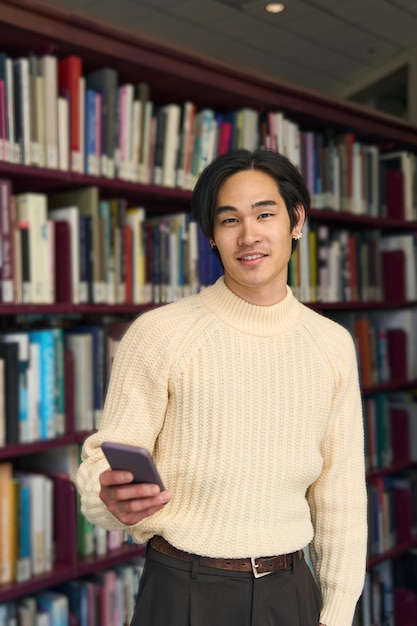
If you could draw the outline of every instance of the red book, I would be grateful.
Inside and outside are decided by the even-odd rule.
[[[222,121],[220,125],[219,147],[218,152],[219,155],[226,153],[230,149],[232,133],[233,131],[233,126],[231,122],[227,121]]]
[[[385,200],[387,212],[387,218],[402,220],[404,220],[405,216],[404,180],[403,172],[399,169],[388,169],[385,173]]]
[[[403,480],[400,479],[393,481],[393,490],[392,488],[397,544],[411,541],[413,534],[413,492],[410,483],[407,479]]]
[[[399,301],[404,301],[406,298],[406,260],[404,250],[387,250],[381,252],[383,291],[383,297],[384,301],[388,301],[392,300]]]
[[[407,352],[408,348],[407,343],[407,334],[405,330],[400,328],[396,329],[387,329],[388,361],[389,361],[390,375],[391,379],[396,379],[403,380],[407,379],[407,361],[408,363]]]
[[[75,56],[70,56],[59,60],[58,65],[58,79],[60,92],[68,96],[69,100],[70,132],[71,168],[74,171],[80,171],[80,163],[77,161],[81,159],[81,148],[80,141],[81,137],[80,116],[80,80],[82,76],[82,58]]]
[[[55,299],[57,303],[65,302],[72,303],[72,278],[71,255],[71,235],[69,222],[62,220],[53,222],[55,229]]]
[[[358,349],[360,370],[362,386],[365,387],[370,387],[372,384],[372,358],[371,351],[370,330],[370,326],[368,318],[356,318],[354,328]]]
[[[408,411],[405,409],[395,407],[391,407],[389,411],[390,417],[390,433],[391,437],[392,459],[392,463],[408,461],[410,460],[410,440],[409,417]]]
[[[417,623],[417,595],[413,590],[400,587],[394,587],[393,592],[395,622],[396,626],[415,626]]]

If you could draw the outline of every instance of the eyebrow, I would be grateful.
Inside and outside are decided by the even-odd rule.
[[[251,209],[259,208],[260,207],[275,206],[277,205],[276,201],[272,200],[260,200],[251,205]],[[215,212],[217,215],[227,211],[231,211],[235,212],[239,209],[230,205],[224,205],[222,206],[217,207]]]

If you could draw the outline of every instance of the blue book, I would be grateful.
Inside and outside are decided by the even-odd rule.
[[[69,626],[69,603],[68,598],[65,594],[50,590],[42,591],[37,595],[38,608],[42,611],[47,612],[50,618],[49,626]]]
[[[85,95],[85,173],[91,175],[95,175],[96,171],[94,163],[96,158],[95,122],[96,118],[96,92],[93,90],[87,89]]]
[[[56,357],[55,352],[55,341],[53,329],[29,330],[29,338],[31,343],[38,344],[40,348],[39,353],[39,372],[40,424],[40,439],[53,439],[56,435],[57,431],[56,424],[56,413],[55,396],[56,382],[55,361]]]
[[[68,599],[69,607],[70,612],[76,616],[78,626],[89,626],[88,597],[88,588],[84,581],[80,580],[71,580],[57,587],[55,590],[66,595]]]
[[[50,330],[53,332],[55,349],[55,408],[56,430],[56,436],[64,435],[66,431],[65,416],[65,384],[64,361],[64,332],[62,328],[54,328]]]

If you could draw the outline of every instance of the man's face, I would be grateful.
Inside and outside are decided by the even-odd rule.
[[[304,211],[300,211],[300,220],[293,230],[290,229],[290,218],[284,201],[273,178],[260,170],[241,171],[229,177],[222,185],[218,193],[214,221],[214,241],[218,249],[224,267],[226,284],[235,294],[253,304],[268,305],[278,302],[286,295],[287,267],[291,255],[292,235],[300,232],[304,219]]]

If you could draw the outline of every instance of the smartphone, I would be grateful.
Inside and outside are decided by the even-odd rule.
[[[158,484],[161,490],[165,490],[165,488],[150,453],[144,448],[136,446],[125,444],[110,442],[102,442],[102,449],[110,465],[113,470],[126,470],[131,472],[134,476],[133,483],[147,483]]]

